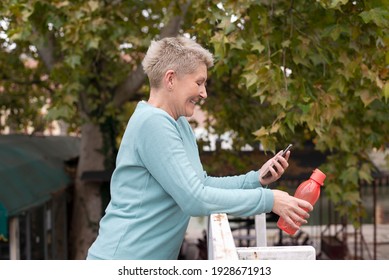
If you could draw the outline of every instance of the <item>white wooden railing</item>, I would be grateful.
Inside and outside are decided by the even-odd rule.
[[[255,218],[256,243],[257,247],[236,247],[229,223],[227,215],[223,213],[218,214],[213,214],[209,216],[208,231],[208,259],[217,260],[229,259],[242,260],[253,260],[257,259],[268,260],[298,260],[316,260],[316,252],[314,246],[275,246],[267,247],[266,220],[266,214],[257,215]]]

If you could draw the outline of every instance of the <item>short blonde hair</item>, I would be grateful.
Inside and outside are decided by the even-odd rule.
[[[152,41],[150,46],[143,60],[142,65],[145,72],[149,79],[151,87],[158,88],[165,73],[169,70],[173,70],[179,74],[190,74],[194,72],[202,62],[209,68],[212,67],[214,62],[213,55],[206,49],[191,39],[181,36],[177,37],[170,37],[164,38],[158,41]]]

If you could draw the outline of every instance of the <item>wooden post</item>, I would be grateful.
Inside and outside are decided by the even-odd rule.
[[[10,240],[9,238],[10,246],[10,259],[13,260],[20,260],[20,237],[19,222],[19,218],[16,216],[10,218],[10,229],[9,227],[10,235]]]
[[[267,237],[266,218],[266,213],[261,213],[263,214],[257,215],[255,217],[255,224],[256,242],[256,246],[259,247],[266,247],[267,245]]]
[[[215,260],[254,260],[258,259],[263,260],[316,260],[316,252],[313,246],[295,246],[253,247],[236,247],[227,216],[224,212],[219,214],[213,214],[209,216],[208,235],[208,259]],[[263,222],[266,223],[266,219],[263,219],[265,217],[259,215]],[[266,235],[266,224],[262,224],[262,227],[265,226],[265,237]]]
[[[227,216],[224,212],[220,214],[214,214],[210,215],[209,219],[208,232],[208,259],[213,260],[222,260],[226,259],[233,260],[238,260],[238,257],[232,233],[229,224]]]

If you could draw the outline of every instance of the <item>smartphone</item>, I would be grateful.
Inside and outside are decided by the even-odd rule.
[[[293,144],[289,144],[285,149],[282,154],[281,156],[285,157],[285,156],[287,152],[288,151],[292,148]]]
[[[284,157],[285,157],[285,156],[287,152],[288,151],[292,148],[293,144],[289,144],[284,150],[282,154],[280,155]],[[261,177],[263,178],[267,178],[272,176],[271,172],[270,172],[268,168],[264,173],[265,173],[265,175]],[[275,166],[271,166],[276,170],[277,172],[277,168]]]

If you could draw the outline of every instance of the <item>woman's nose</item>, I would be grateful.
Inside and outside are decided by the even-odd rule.
[[[204,88],[204,89],[200,91],[200,95],[202,99],[206,99],[207,97],[207,91],[205,87]]]

